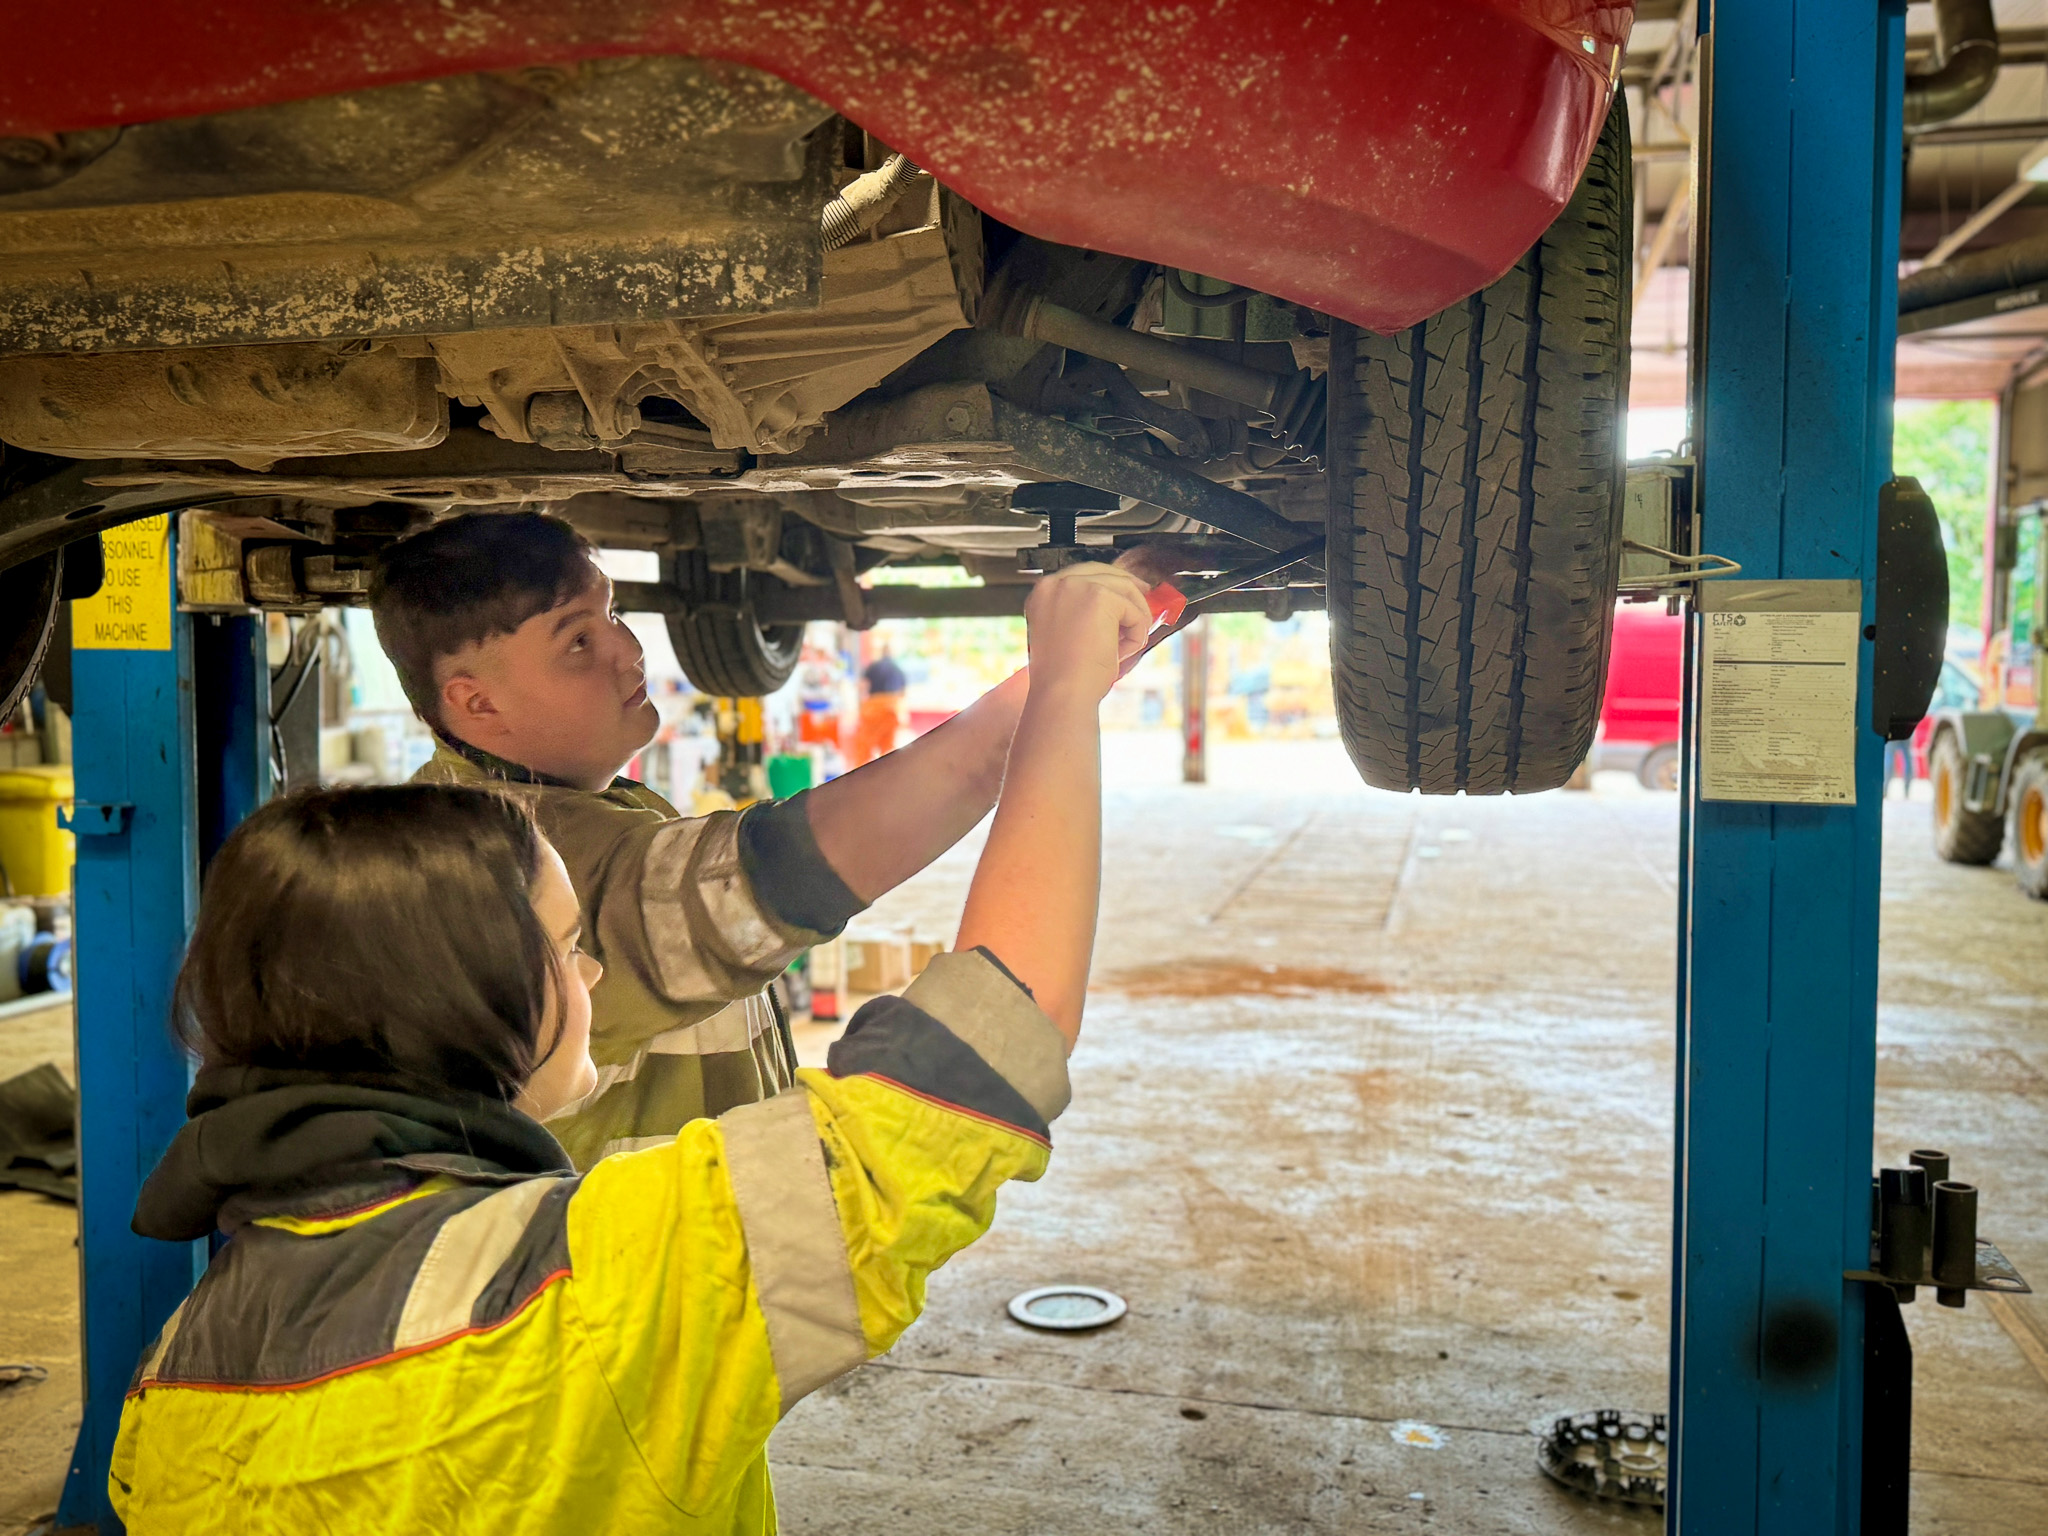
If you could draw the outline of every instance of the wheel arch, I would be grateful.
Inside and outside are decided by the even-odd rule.
[[[2048,751],[2048,730],[2036,725],[2016,731],[2005,751],[1995,807],[1999,814],[2006,814],[2009,810],[2010,789],[2017,770],[2023,761],[2030,756]]]
[[[1927,748],[1931,772],[1933,758],[1945,734],[1955,736],[1965,770],[1963,809],[1976,813],[2003,813],[2005,792],[2014,758],[2009,754],[2017,727],[2011,717],[1996,711],[1941,710],[1935,714],[1935,726],[1929,737]],[[1969,767],[1977,761],[1989,761],[1996,776],[1985,792],[1973,797],[1968,794]]]

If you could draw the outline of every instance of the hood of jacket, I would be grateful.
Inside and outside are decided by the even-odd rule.
[[[203,1068],[186,1100],[189,1119],[143,1185],[131,1225],[138,1235],[173,1241],[197,1240],[221,1226],[223,1206],[250,1200],[263,1203],[355,1185],[410,1169],[492,1177],[571,1172],[572,1164],[552,1135],[533,1119],[504,1102],[462,1092],[427,1097],[403,1081],[369,1076],[341,1078],[322,1073],[266,1068]]]

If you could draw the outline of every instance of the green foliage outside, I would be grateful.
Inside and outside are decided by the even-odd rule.
[[[1982,621],[1984,542],[1993,428],[1994,403],[1985,399],[1964,401],[1902,401],[1896,408],[1893,453],[1894,473],[1916,477],[1935,503],[1947,552],[1950,582],[1950,622],[1975,629]],[[2031,592],[2017,590],[2030,572],[2016,572],[2015,614],[2031,614]]]

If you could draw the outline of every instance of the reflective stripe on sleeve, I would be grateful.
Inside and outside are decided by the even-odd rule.
[[[392,1346],[394,1351],[401,1351],[469,1329],[478,1298],[512,1254],[544,1197],[560,1182],[554,1177],[537,1177],[514,1184],[451,1217],[440,1227],[409,1289]]]
[[[867,1348],[841,1223],[808,1093],[797,1091],[730,1111],[718,1120],[726,1147],[728,1173],[738,1208],[785,1413],[804,1396],[866,1361]]]
[[[939,953],[902,994],[903,1000],[931,1016],[968,1045],[1049,1123],[1067,1108],[1071,1094],[1067,1064],[1067,1041],[1023,986],[984,953],[973,951]]]
[[[650,840],[641,873],[642,916],[663,992],[676,1000],[730,995],[726,976],[708,970],[700,952],[711,935],[731,962],[749,971],[774,973],[812,942],[807,935],[787,935],[764,913],[743,871],[738,843],[739,816],[729,811],[701,818],[684,818],[664,824]]]

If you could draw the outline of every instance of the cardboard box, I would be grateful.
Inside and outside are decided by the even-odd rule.
[[[893,935],[849,935],[845,940],[847,985],[850,992],[871,994],[899,991],[912,980],[911,945],[908,937]]]
[[[847,945],[845,938],[833,938],[808,951],[808,978],[813,988],[838,989],[844,985],[847,961]]]

